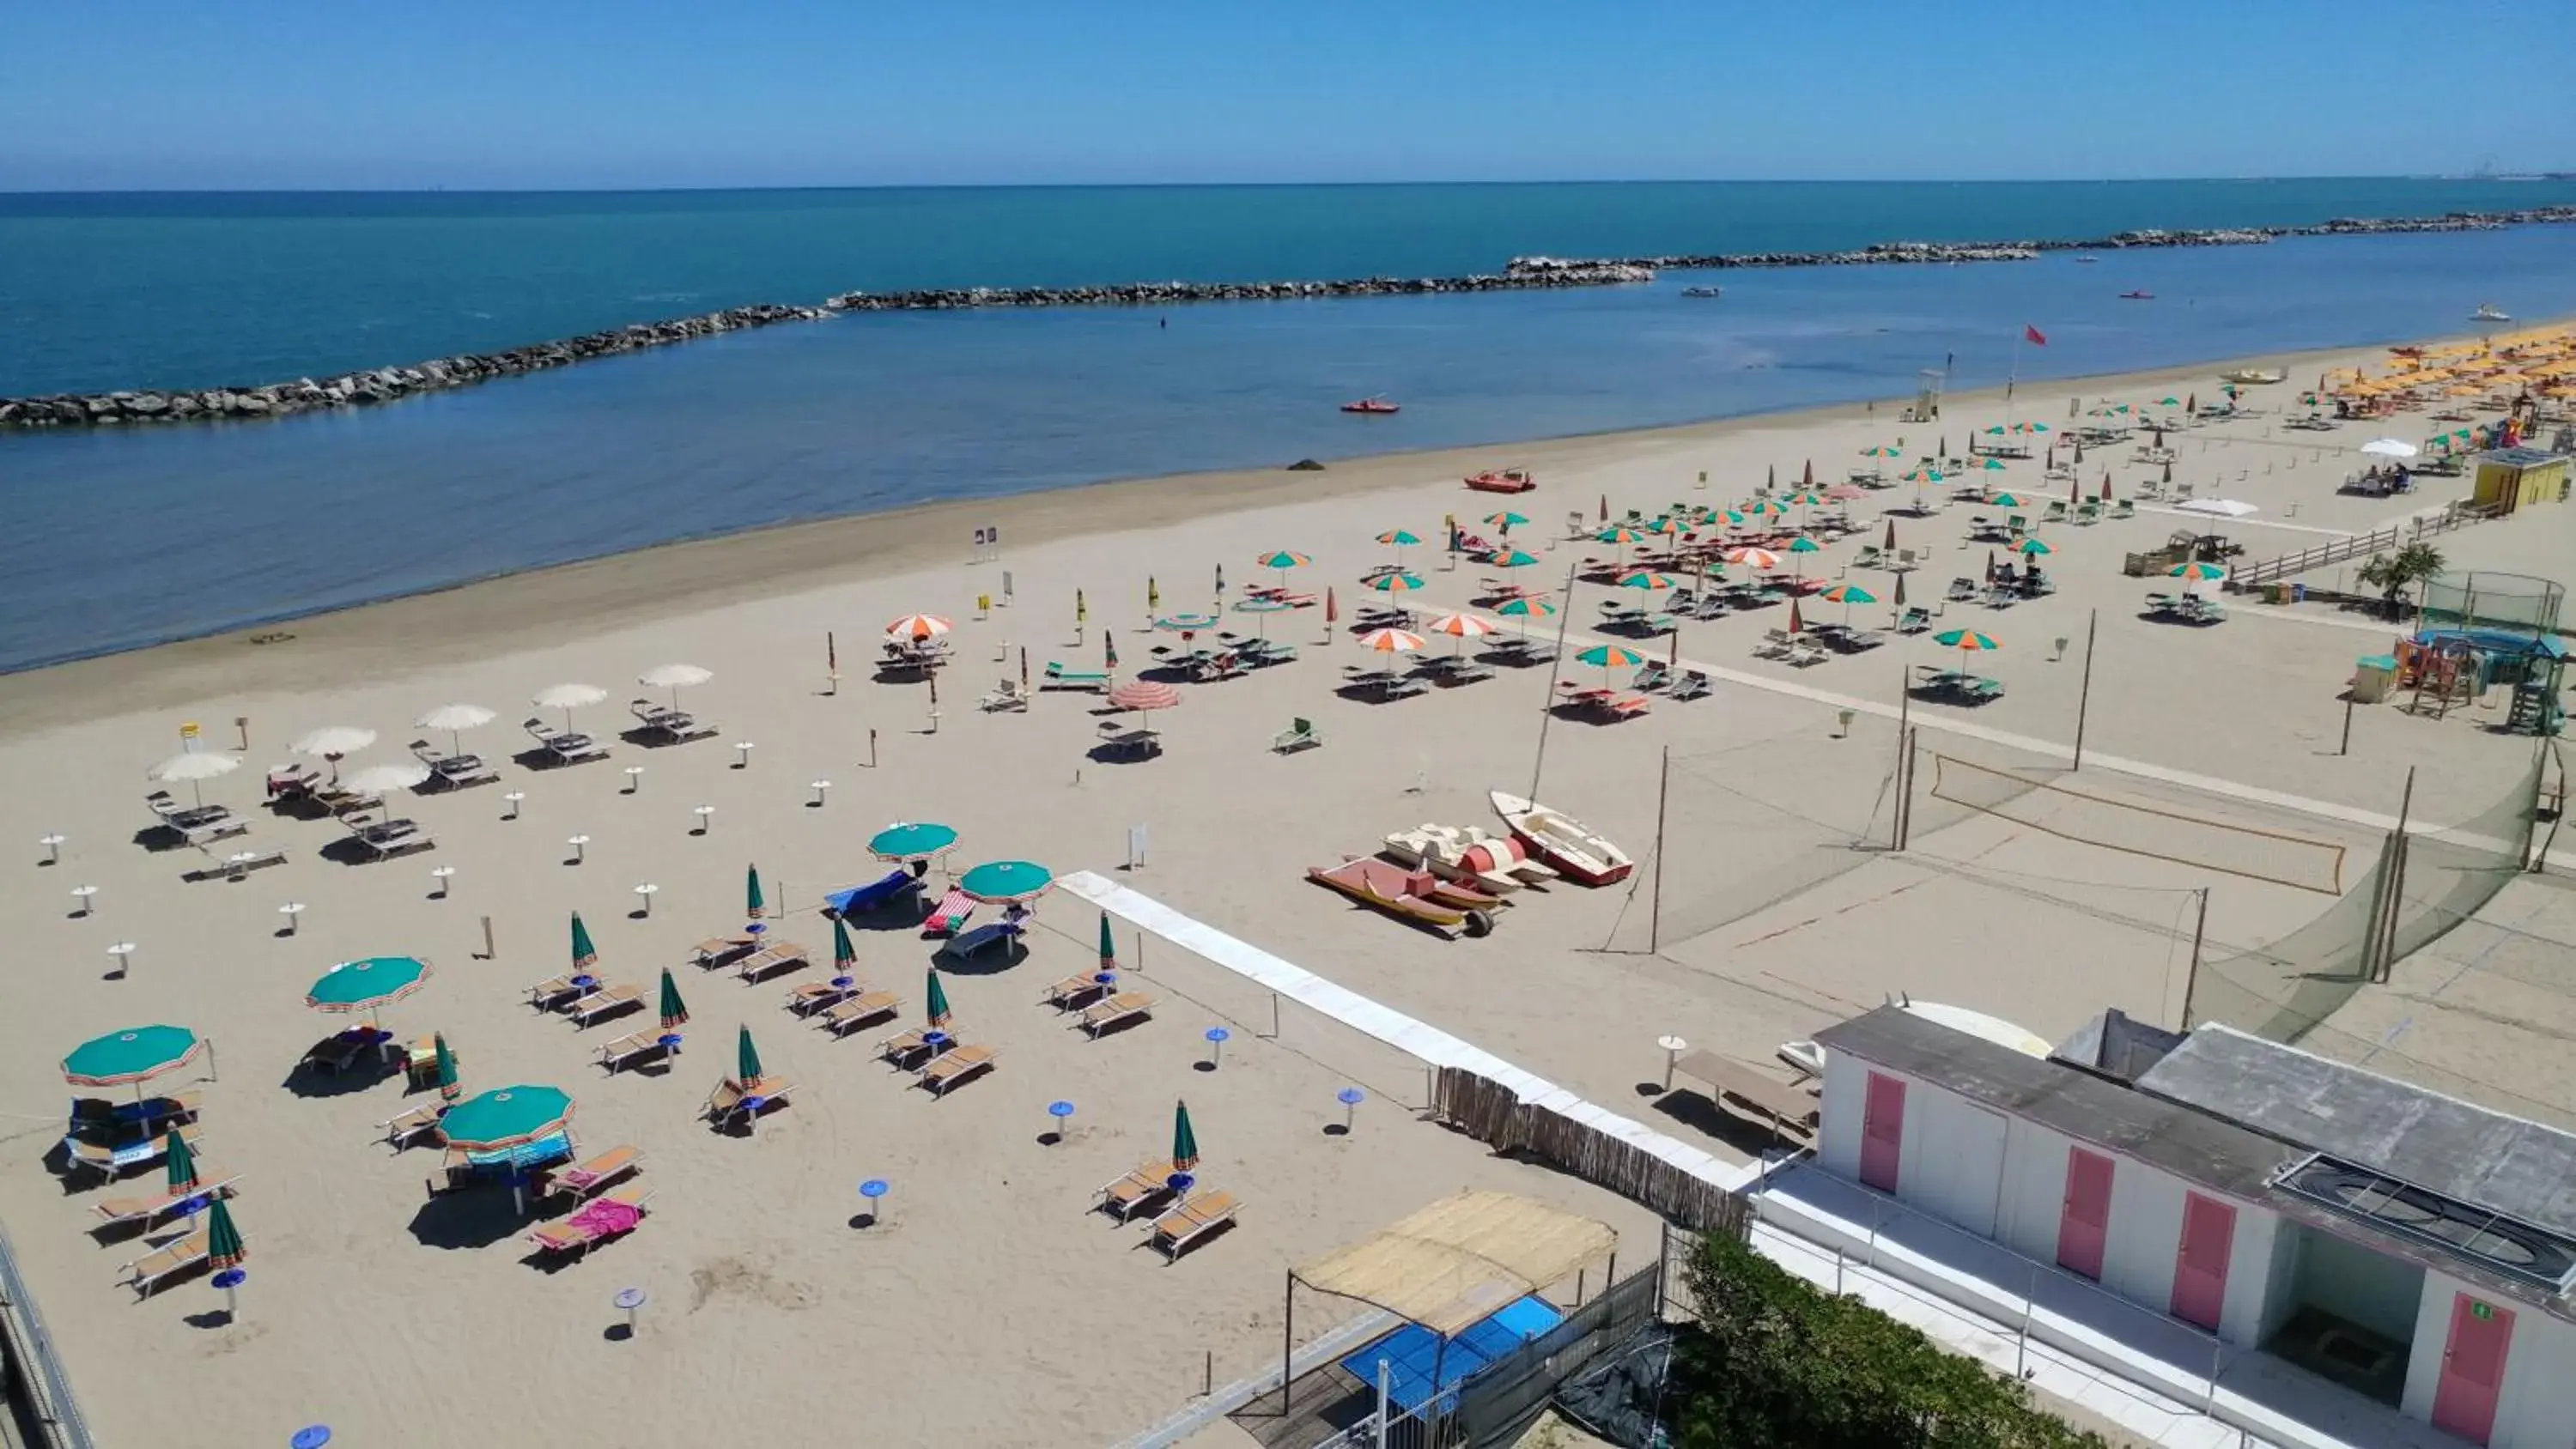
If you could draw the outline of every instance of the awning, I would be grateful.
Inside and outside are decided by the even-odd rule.
[[[1607,1224],[1509,1194],[1476,1189],[1428,1205],[1364,1241],[1343,1248],[1295,1270],[1298,1281],[1324,1292],[1373,1304],[1445,1337],[1457,1334],[1522,1297],[1572,1276],[1576,1270],[1614,1251],[1617,1233]]]

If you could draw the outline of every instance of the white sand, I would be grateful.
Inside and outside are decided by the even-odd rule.
[[[2109,1001],[2171,1019],[2181,905],[2209,883],[2213,951],[2285,930],[2323,899],[1977,820],[1653,956],[1596,950],[1631,933],[1647,893],[1559,891],[1515,905],[1490,941],[1440,944],[1298,879],[1419,820],[1491,824],[1483,792],[1529,783],[1546,670],[1379,708],[1334,697],[1336,670],[1360,654],[1310,610],[1269,621],[1306,659],[1232,684],[1186,687],[1155,762],[1093,762],[1094,698],[1047,694],[1028,715],[979,715],[973,697],[1028,655],[1096,668],[1107,628],[1131,671],[1147,662],[1146,576],[1169,610],[1204,606],[1216,563],[1239,594],[1270,548],[1315,556],[1290,582],[1354,600],[1378,532],[1517,507],[1556,578],[1567,511],[1737,498],[1771,466],[1836,479],[1866,443],[1932,440],[1886,407],[1277,474],[1131,485],[672,548],[294,624],[281,645],[222,638],[0,680],[0,792],[22,838],[0,909],[24,979],[0,1025],[0,1207],[101,1438],[269,1442],[318,1419],[355,1444],[570,1435],[633,1444],[837,1442],[1055,1444],[1115,1441],[1184,1404],[1211,1353],[1220,1384],[1276,1358],[1281,1270],[1465,1185],[1504,1187],[1608,1218],[1640,1266],[1656,1240],[1644,1211],[1409,1118],[1422,1079],[1397,1056],[1293,1011],[1272,1042],[1267,999],[1210,966],[1146,947],[1156,1020],[1092,1044],[1035,998],[1091,961],[1095,917],[1067,898],[1044,904],[1028,961],[947,980],[962,1037],[1002,1048],[1000,1070],[936,1102],[869,1058],[876,1031],[834,1043],[779,1009],[784,988],[686,972],[691,1048],[667,1075],[602,1076],[589,1054],[649,1014],[581,1033],[524,1005],[524,986],[561,968],[568,909],[585,913],[611,979],[649,986],[691,941],[736,926],[747,862],[796,910],[783,933],[828,952],[819,895],[878,873],[860,843],[888,820],[940,819],[966,833],[960,863],[1007,856],[1112,872],[1138,823],[1151,839],[1137,888],[1610,1104],[1732,1153],[1760,1136],[1676,1098],[1642,1102],[1665,1030],[1749,1059],[1896,989],[2002,1012],[2054,1036]],[[2187,521],[2153,515],[2051,534],[2061,594],[1996,615],[1954,605],[1949,616],[2006,641],[1985,664],[2012,689],[1972,723],[2061,743],[2071,736],[2079,665],[2049,655],[2101,609],[2088,749],[2386,813],[2415,765],[2419,812],[2493,797],[2529,743],[2368,709],[2339,757],[2342,681],[2387,635],[2335,615],[2243,604],[2215,631],[2146,623],[2117,561]],[[282,1086],[300,1051],[329,1026],[299,996],[333,960],[395,951],[432,957],[439,974],[387,1024],[450,1035],[472,1087],[552,1081],[577,1093],[582,1144],[644,1147],[655,1213],[639,1232],[558,1273],[536,1270],[493,1195],[423,1205],[433,1151],[393,1156],[369,1135],[406,1103],[397,1084],[316,1098]],[[93,1190],[65,1193],[42,1164],[60,1129],[60,1055],[91,1034],[155,1019],[189,1024],[220,1043],[203,1156],[249,1175],[236,1212],[253,1248],[240,1325],[200,1279],[137,1307],[111,1271],[141,1249],[84,1235]],[[360,867],[320,859],[336,828],[260,814],[258,776],[302,730],[345,721],[382,734],[351,766],[401,757],[410,718],[451,699],[501,711],[466,747],[507,757],[533,691],[576,678],[612,693],[576,723],[613,734],[637,672],[678,659],[717,671],[687,702],[725,727],[718,739],[540,775],[505,763],[505,785],[401,803],[439,838],[434,853]],[[1830,705],[1737,685],[1615,728],[1552,724],[1541,793],[1646,854],[1662,746],[1718,781],[1846,831],[1868,817],[1894,732],[1871,716],[1840,740]],[[2440,501],[2335,498],[2359,425],[2287,445],[2260,420],[2187,433],[2177,478],[2215,480],[2266,511],[2229,531],[2261,556]],[[240,884],[181,883],[196,854],[139,849],[141,773],[195,719],[219,749],[250,719],[244,770],[207,787],[293,858]],[[1207,1156],[1201,1178],[1247,1199],[1243,1224],[1172,1268],[1085,1206],[1089,1191],[1164,1147],[1173,1099],[1188,1097]],[[1926,641],[1797,673],[1747,657],[1776,614],[1685,626],[1684,655],[1812,689],[1893,703],[1901,666],[1945,657]],[[746,1021],[796,1098],[747,1141],[691,1120]],[[959,621],[935,735],[923,688],[866,679],[882,622],[921,609]],[[1805,835],[1746,824],[1666,875],[1677,906]],[[1983,565],[1956,512],[1897,528],[1936,557],[1909,585],[1918,603]],[[928,947],[904,931],[861,935],[862,976],[918,1005]],[[2355,843],[2366,830],[2203,797],[2186,808]],[[1462,491],[1461,471],[1513,461],[1539,468],[1543,490],[1515,502]],[[2217,391],[2207,369],[2080,385],[2084,399]],[[1433,605],[1464,605],[1475,575],[1418,550]],[[992,520],[1015,542],[1000,565],[962,563],[965,531]],[[1267,741],[1296,714],[1325,728],[1326,748],[1279,759]],[[652,1293],[635,1342],[609,1340],[614,1290]],[[857,1181],[895,1182],[889,1222],[856,1230]],[[2019,413],[2061,422],[2075,385],[2031,385]],[[1950,441],[2003,416],[1996,399],[1953,399]],[[1371,1090],[1355,1136],[1326,1136],[1347,1082]],[[2171,787],[2088,771],[2088,787],[2176,804]],[[1079,1104],[1072,1141],[1040,1146],[1053,1098]],[[1197,1071],[1206,1026],[1234,1026],[1221,1071]],[[823,632],[838,631],[845,681],[824,693]],[[1603,591],[1584,588],[1571,611],[1579,648]],[[37,867],[36,835],[67,834],[62,865]],[[67,917],[75,884],[99,886],[95,918]],[[136,943],[130,977],[106,975],[113,941]],[[630,919],[639,882],[660,885],[649,920]],[[975,617],[1008,570],[1017,602]],[[2551,510],[2493,529],[2566,529]],[[287,900],[307,903],[294,937],[276,935]],[[456,867],[452,898],[430,898],[438,864]]]

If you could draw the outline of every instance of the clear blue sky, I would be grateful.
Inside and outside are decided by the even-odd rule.
[[[148,0],[96,9],[0,0],[0,189],[481,188],[1599,178],[2061,178],[2415,173],[2576,168],[2570,0],[1924,0],[1604,0],[1248,4],[1235,0],[613,0],[272,0],[244,5]]]

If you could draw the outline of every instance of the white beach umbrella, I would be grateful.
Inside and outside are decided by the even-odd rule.
[[[684,663],[672,663],[656,667],[638,676],[638,683],[649,687],[668,688],[672,693],[672,708],[676,711],[678,707],[678,693],[680,689],[704,684],[713,677],[712,672],[702,667]]]
[[[596,686],[577,682],[568,682],[547,687],[532,697],[532,703],[542,708],[556,708],[565,711],[565,729],[571,728],[571,711],[575,708],[598,704],[607,698],[606,691]]]
[[[381,795],[413,788],[424,782],[431,773],[429,767],[417,761],[394,761],[370,766],[352,773],[343,782],[345,788],[360,795]]]
[[[2416,456],[2419,450],[2413,445],[2395,438],[2380,438],[2362,445],[2360,451],[2366,454],[2396,458],[2404,458]]]
[[[448,731],[451,735],[451,753],[462,753],[459,735],[464,730],[479,728],[495,719],[494,710],[468,703],[450,703],[428,711],[414,721],[416,728]]]
[[[202,807],[202,781],[226,774],[239,767],[241,758],[227,753],[190,751],[162,760],[147,771],[147,778],[155,782],[185,781],[191,784],[196,803]]]
[[[2260,511],[2258,506],[2237,500],[2223,499],[2196,499],[2176,505],[2175,511],[2196,513],[2231,518],[2244,518]]]
[[[309,732],[292,743],[290,750],[296,754],[323,758],[331,762],[333,782],[338,782],[338,762],[342,757],[373,744],[378,736],[375,731],[361,727],[336,725],[321,727]]]

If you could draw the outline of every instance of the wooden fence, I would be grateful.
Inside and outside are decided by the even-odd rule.
[[[1545,1108],[1520,1102],[1511,1089],[1462,1068],[1443,1066],[1436,1070],[1432,1104],[1434,1115],[1501,1152],[1526,1151],[1574,1175],[1649,1207],[1669,1220],[1696,1231],[1735,1227],[1742,1218],[1742,1203],[1725,1188],[1638,1147]]]
[[[2364,535],[2356,535],[2231,570],[2223,586],[2230,591],[2249,590],[2266,583],[2287,579],[2303,572],[2360,557],[2372,555],[2486,519],[2489,511],[2455,503],[2439,514],[2392,525]]]

